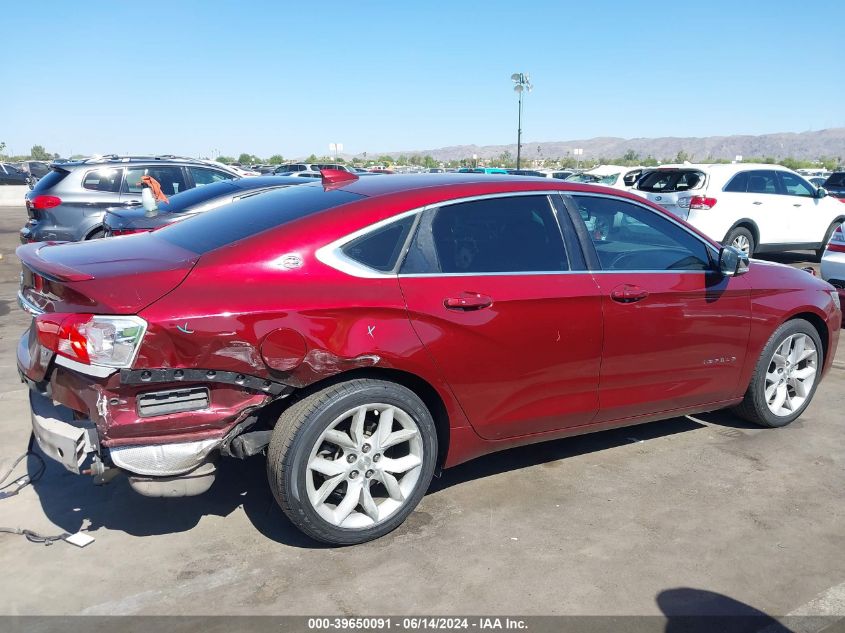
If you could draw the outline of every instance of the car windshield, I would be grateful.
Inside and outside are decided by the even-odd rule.
[[[319,183],[284,188],[240,201],[235,204],[223,206],[192,218],[190,222],[178,222],[156,232],[156,235],[169,242],[197,254],[202,254],[284,224],[324,210],[358,200],[365,196],[338,189],[326,191]]]
[[[177,194],[169,196],[169,201],[165,203],[159,203],[157,206],[159,212],[168,213],[175,213],[183,211],[198,204],[208,201],[223,195],[242,190],[230,181],[220,181],[215,183],[199,186]]]
[[[698,171],[692,170],[659,170],[647,174],[638,182],[637,189],[649,192],[671,192],[684,191],[695,188],[703,182],[704,178],[704,174]]]

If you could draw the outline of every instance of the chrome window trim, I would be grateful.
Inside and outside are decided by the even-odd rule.
[[[651,213],[657,213],[653,208],[639,201],[601,193],[582,192],[579,191],[575,192],[564,192],[562,195],[571,197],[580,196],[608,198],[619,200],[638,206]],[[719,250],[709,242],[679,222],[668,213],[664,213],[662,217],[681,229],[700,242],[709,249],[710,253],[718,258]],[[663,271],[657,270],[647,271],[593,271],[596,272],[668,272],[674,273],[683,272],[708,272],[706,271]]]
[[[409,216],[455,204],[506,197],[525,196],[544,196],[559,195],[567,191],[558,189],[540,189],[536,190],[492,193],[449,199],[415,208],[395,215],[365,227],[321,247],[315,251],[316,258],[322,263],[341,272],[360,278],[380,279],[397,277],[446,276],[509,275],[538,274],[561,274],[569,272],[585,273],[590,271],[535,271],[531,273],[524,272],[468,273],[446,273],[402,274],[398,272],[416,229],[420,218],[417,218],[403,248],[402,255],[393,271],[383,272],[368,267],[346,256],[342,251],[342,247],[353,240]],[[550,210],[554,216],[556,212],[555,207],[549,199]],[[569,257],[564,239],[563,247],[569,264]]]

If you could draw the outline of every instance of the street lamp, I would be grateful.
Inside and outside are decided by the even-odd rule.
[[[522,104],[523,92],[530,92],[533,87],[530,81],[529,75],[522,73],[514,73],[510,76],[514,84],[514,91],[519,94],[518,127],[517,160],[516,168],[520,170],[521,148],[521,126]]]

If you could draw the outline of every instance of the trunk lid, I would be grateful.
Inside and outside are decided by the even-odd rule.
[[[97,314],[135,314],[171,291],[181,283],[199,259],[198,255],[146,233],[130,236],[75,243],[34,243],[19,247],[16,252],[22,263],[20,296],[22,300],[37,311],[50,312],[85,312]]]

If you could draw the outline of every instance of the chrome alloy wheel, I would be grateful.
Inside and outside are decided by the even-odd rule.
[[[775,415],[781,417],[791,415],[803,405],[811,392],[816,379],[818,358],[816,346],[812,338],[806,334],[798,333],[789,336],[777,347],[769,363],[765,379],[765,397],[768,408]]]
[[[367,528],[382,522],[399,510],[411,495],[419,480],[423,458],[423,444],[419,428],[411,416],[399,407],[385,404],[373,403],[354,408],[337,417],[320,436],[309,454],[306,476],[306,487],[309,503],[323,519],[337,527],[357,529]]]
[[[750,255],[750,243],[748,239],[744,234],[737,235],[732,241],[730,245],[740,250],[746,254]]]

